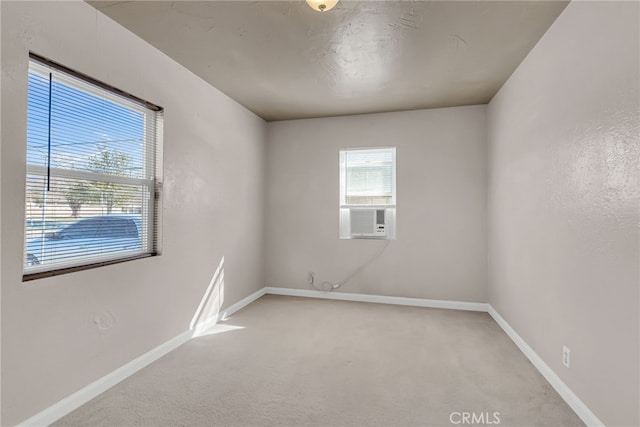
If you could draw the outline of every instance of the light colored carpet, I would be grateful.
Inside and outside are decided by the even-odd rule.
[[[575,426],[583,424],[487,313],[275,296],[263,297],[214,328],[210,334],[192,340],[60,420],[55,426],[415,426],[451,425],[451,412],[472,412],[494,423],[493,412],[499,412],[500,426]],[[453,415],[454,423],[462,419]]]

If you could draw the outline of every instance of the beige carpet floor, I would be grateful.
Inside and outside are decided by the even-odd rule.
[[[487,313],[275,296],[264,296],[202,336],[192,340],[60,420],[55,426],[412,426],[459,425],[463,412],[473,413],[488,425],[496,425],[495,411],[501,426],[571,426],[584,425]]]

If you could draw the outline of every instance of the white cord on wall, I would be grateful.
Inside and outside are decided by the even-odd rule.
[[[385,242],[378,251],[375,255],[365,262],[344,279],[342,282],[338,282],[323,281],[318,288],[311,280],[311,286],[316,290],[324,292],[330,292],[342,286],[348,282],[362,271],[382,254],[388,245],[391,240],[385,240]]]

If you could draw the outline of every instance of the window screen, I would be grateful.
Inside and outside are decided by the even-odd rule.
[[[31,54],[28,78],[27,165],[26,185],[24,274],[26,279],[35,274],[153,254],[157,254],[158,214],[159,209],[161,108],[155,106]]]
[[[359,149],[344,150],[340,151],[340,238],[353,238],[350,228],[351,212],[357,210],[359,215],[363,214],[362,208],[378,209],[371,213],[377,217],[371,216],[372,226],[384,223],[386,228],[385,238],[395,238],[396,186],[395,159],[396,153],[395,147]]]

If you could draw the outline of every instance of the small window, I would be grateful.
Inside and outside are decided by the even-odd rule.
[[[340,151],[340,237],[345,239],[356,238],[371,238],[396,239],[396,151],[394,146],[387,148],[355,149]]]
[[[160,150],[162,112],[161,108],[31,53],[28,80],[27,165],[26,181],[24,281],[36,278],[158,253],[158,221],[161,180]]]

